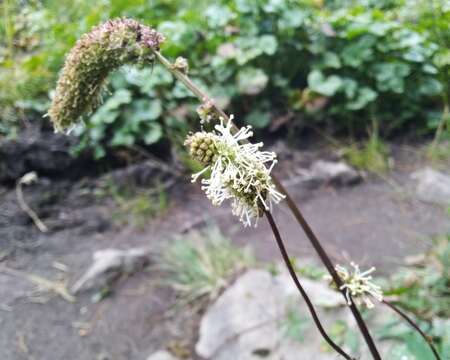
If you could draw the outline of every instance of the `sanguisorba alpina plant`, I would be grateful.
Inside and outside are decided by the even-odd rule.
[[[147,64],[155,59],[153,50],[159,49],[164,40],[163,36],[153,29],[131,19],[114,19],[96,27],[88,33],[83,35],[77,42],[68,55],[58,81],[55,94],[48,114],[52,120],[56,130],[62,131],[70,127],[77,122],[82,115],[94,109],[99,103],[101,99],[101,94],[107,77],[110,72],[127,63],[138,63]]]
[[[57,131],[64,131],[74,126],[84,114],[93,110],[100,102],[102,89],[109,73],[125,64],[151,64],[156,60],[200,99],[202,105],[197,109],[202,123],[218,121],[213,131],[208,132],[203,130],[189,135],[185,142],[190,155],[204,165],[204,169],[193,176],[193,182],[202,177],[202,188],[215,206],[230,200],[232,211],[245,225],[257,224],[259,217],[266,216],[283,258],[294,282],[307,305],[314,321],[321,334],[330,346],[347,360],[353,359],[327,335],[309,298],[298,279],[277,226],[271,212],[272,203],[277,203],[284,199],[295,218],[301,226],[329,273],[335,285],[345,298],[374,359],[380,360],[381,358],[364,320],[355,304],[361,300],[369,307],[373,304],[367,300],[370,294],[390,307],[406,320],[426,339],[436,358],[440,359],[437,352],[428,338],[410,318],[392,304],[382,299],[381,290],[370,282],[370,271],[361,273],[357,267],[351,272],[342,267],[334,267],[330,258],[293,200],[278,179],[270,174],[277,161],[274,152],[261,151],[262,143],[251,144],[248,139],[253,135],[249,126],[239,129],[233,124],[233,116],[229,117],[200,89],[187,76],[189,67],[186,59],[178,58],[173,65],[158,51],[165,39],[163,35],[151,28],[131,19],[114,19],[96,27],[90,32],[81,37],[68,55],[58,81],[54,97],[48,113]]]
[[[230,200],[233,214],[239,217],[240,221],[246,226],[254,223],[256,227],[259,218],[264,215],[264,210],[270,210],[273,203],[277,203],[284,198],[284,195],[277,191],[270,174],[277,161],[275,152],[261,151],[262,143],[253,144],[249,142],[242,144],[241,140],[248,140],[253,134],[250,126],[242,127],[235,135],[231,131],[231,120],[225,125],[223,117],[215,127],[215,131],[211,132],[201,131],[188,136],[185,143],[192,157],[200,162],[206,167],[191,178],[194,183],[200,176],[208,174],[202,181],[202,188],[213,205],[219,206],[226,200]]]
[[[375,284],[371,275],[377,268],[374,267],[362,272],[357,264],[351,262],[350,264],[353,270],[349,270],[345,267],[341,265],[336,265],[336,270],[343,283],[339,288],[345,292],[347,303],[349,306],[354,301],[359,305],[364,304],[369,309],[375,308],[371,298],[373,298],[381,302],[383,301],[383,293],[381,287]]]

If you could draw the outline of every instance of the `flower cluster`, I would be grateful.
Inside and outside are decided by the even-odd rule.
[[[243,127],[233,135],[232,130],[232,123],[233,115],[225,125],[222,118],[221,123],[215,126],[215,132],[198,132],[189,136],[185,143],[192,157],[198,160],[205,166],[203,170],[191,177],[194,183],[201,175],[205,175],[210,172],[209,176],[202,179],[202,188],[212,204],[218,206],[226,200],[231,200],[232,213],[240,218],[245,226],[251,225],[253,220],[256,227],[258,217],[262,216],[263,212],[270,209],[273,202],[277,203],[285,197],[277,191],[272,181],[270,174],[277,161],[275,152],[260,151],[262,143],[253,144],[245,141],[253,135],[250,127]],[[242,140],[247,143],[241,144]]]
[[[209,123],[213,118],[214,116],[214,104],[213,100],[209,99],[204,99],[203,103],[199,106],[197,108],[197,114],[199,115],[201,124]]]
[[[164,37],[152,28],[143,25],[133,19],[115,19],[98,26],[80,38],[68,55],[58,81],[54,97],[48,114],[53,122],[56,130],[61,131],[74,125],[84,113],[92,110],[99,104],[101,92],[107,76],[110,72],[127,63],[138,63],[151,62],[154,56],[152,50],[158,50],[160,45],[164,41]]]
[[[348,305],[351,305],[353,298],[357,304],[363,303],[368,309],[374,308],[374,303],[370,300],[372,295],[376,300],[381,301],[383,300],[383,295],[381,287],[373,283],[371,274],[376,270],[374,266],[367,271],[361,272],[357,264],[352,262],[349,264],[353,267],[353,271],[350,271],[346,268],[340,265],[336,265],[335,269],[343,283],[340,288],[341,290],[345,290],[345,293]]]

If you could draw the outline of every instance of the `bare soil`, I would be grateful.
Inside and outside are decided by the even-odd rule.
[[[179,178],[170,191],[170,208],[159,216],[149,220],[142,226],[117,224],[110,218],[115,206],[111,199],[94,195],[99,183],[95,178],[73,181],[44,178],[38,183],[25,188],[25,198],[50,228],[48,233],[40,233],[27,216],[18,206],[14,186],[0,188],[0,360],[34,359],[39,360],[127,360],[131,359],[144,360],[154,351],[168,347],[179,354],[190,350],[195,339],[199,313],[191,308],[178,308],[174,291],[161,284],[161,274],[150,267],[134,274],[122,276],[115,284],[110,295],[98,303],[94,301],[96,293],[91,291],[80,293],[73,304],[53,292],[39,291],[30,274],[71,286],[90,265],[93,252],[100,249],[151,246],[157,250],[173,236],[214,221],[240,246],[250,245],[261,261],[278,261],[279,254],[264,218],[257,228],[242,228],[225,208],[214,208],[208,202],[197,185]],[[450,220],[444,209],[417,201],[412,194],[413,185],[410,174],[424,163],[410,158],[408,149],[401,149],[396,156],[396,169],[384,178],[370,176],[360,184],[347,187],[337,187],[331,184],[309,185],[295,181],[296,174],[315,159],[325,157],[322,151],[296,153],[291,151],[283,151],[278,171],[282,178],[288,178],[288,188],[323,243],[336,261],[343,262],[354,260],[366,265],[377,265],[381,273],[388,274],[403,262],[404,256],[421,252],[429,246],[432,236],[450,232]],[[292,255],[307,259],[314,257],[312,249],[300,228],[292,219],[286,207],[282,206],[274,211]],[[4,268],[19,270],[14,276]]]

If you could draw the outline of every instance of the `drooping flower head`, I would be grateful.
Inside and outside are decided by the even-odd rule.
[[[160,45],[164,41],[164,37],[153,29],[134,20],[125,18],[121,19],[110,20],[103,24],[96,27],[88,33],[83,35],[77,42],[68,55],[58,81],[54,97],[48,113],[56,129],[61,131],[70,127],[75,124],[83,114],[92,110],[98,105],[102,89],[109,73],[127,63],[144,63],[153,61],[153,50],[158,50]]]
[[[336,265],[335,269],[337,272],[343,283],[340,289],[345,291],[346,298],[348,305],[352,305],[352,298],[358,304],[362,303],[369,309],[375,307],[370,297],[374,297],[378,301],[383,301],[383,294],[380,286],[373,283],[371,274],[376,270],[374,266],[366,271],[362,272],[357,264],[351,261],[350,265],[353,267],[353,271],[346,268],[340,265]]]
[[[232,115],[229,121],[225,124],[222,118],[221,123],[215,126],[215,131],[211,132],[201,131],[189,136],[185,143],[191,155],[205,166],[203,170],[192,176],[193,183],[202,175],[211,174],[202,179],[202,188],[214,206],[220,205],[226,200],[230,200],[233,214],[239,217],[245,226],[257,223],[257,219],[262,216],[264,210],[269,210],[273,202],[277,203],[285,197],[275,189],[270,174],[277,161],[275,152],[259,151],[263,144],[239,143],[250,138],[253,134],[250,127],[244,127],[234,134],[232,132]]]

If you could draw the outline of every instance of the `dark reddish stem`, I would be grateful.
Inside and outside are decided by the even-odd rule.
[[[437,360],[441,360],[440,356],[437,351],[434,345],[433,346],[433,342],[432,338],[422,331],[418,325],[405,313],[393,304],[387,300],[383,300],[382,303],[386,305],[390,308],[406,321],[420,334],[429,346],[434,355]]]
[[[286,201],[294,216],[301,226],[321,260],[327,269],[333,280],[344,297],[345,299],[345,292],[341,290],[342,282],[331,260],[320,243],[318,239],[307,222],[299,209],[282,184],[273,176],[273,180],[278,189],[286,196]],[[373,358],[376,360],[382,360],[377,348],[365,322],[356,306],[352,300],[349,307],[368,346]]]
[[[346,359],[349,360],[355,360],[350,356],[339,346],[330,338],[324,329],[316,312],[313,305],[306,292],[302,286],[297,276],[289,258],[287,251],[275,222],[270,212],[265,210],[265,214],[271,227],[273,233],[281,253],[284,261],[287,267],[291,277],[299,291],[306,303],[316,325],[318,329],[323,337],[332,348]]]
[[[321,245],[319,241],[306,221],[295,203],[280,182],[273,176],[273,180],[278,189],[286,196],[287,203],[295,217],[302,227],[311,243],[333,279],[339,288],[342,283],[330,259]],[[158,51],[154,50],[154,54],[160,63],[180,81],[204,103],[211,100],[207,94],[194,84],[188,76],[177,69]],[[375,360],[381,360],[379,353],[363,319],[356,306],[352,303],[350,307],[362,334],[369,348],[372,355]],[[237,127],[233,125],[232,121],[219,106],[212,102],[212,109],[216,112],[217,116],[227,122],[232,122],[232,131],[238,131]],[[344,297],[345,293],[341,291]]]

